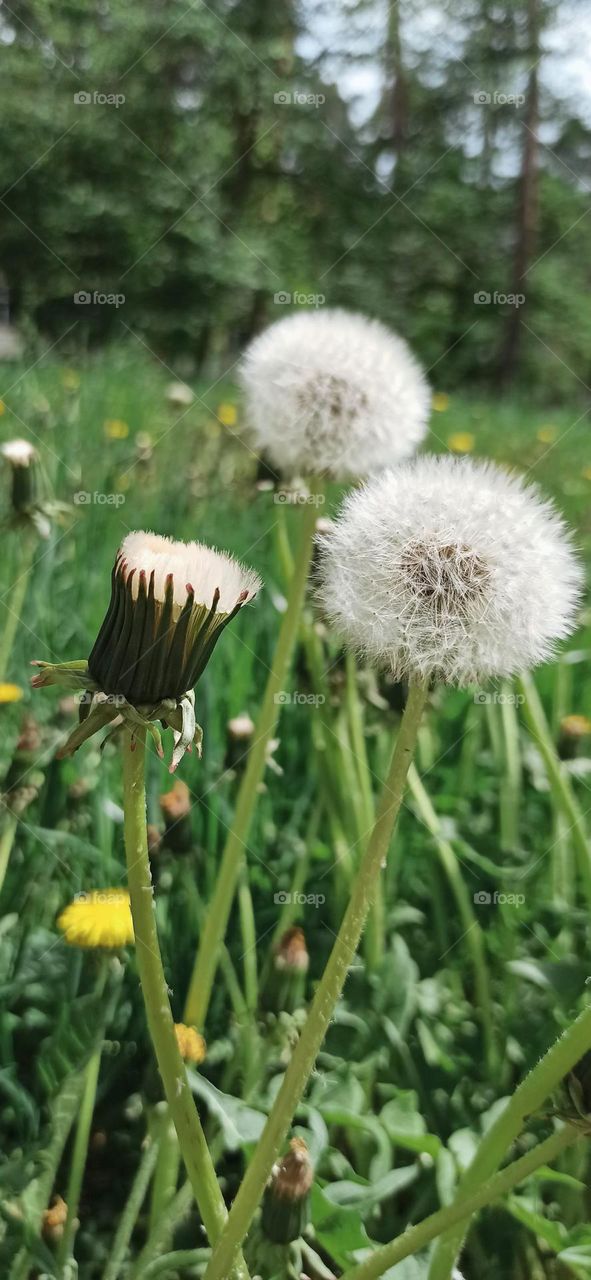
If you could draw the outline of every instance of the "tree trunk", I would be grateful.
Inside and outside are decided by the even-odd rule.
[[[539,151],[537,133],[539,118],[539,77],[538,68],[540,56],[539,35],[539,0],[528,0],[528,55],[531,65],[529,73],[523,129],[522,161],[518,192],[517,221],[511,292],[516,295],[527,293],[527,272],[533,257],[538,222],[538,157]],[[513,383],[519,371],[521,357],[523,330],[521,322],[521,307],[513,305],[507,320],[501,359],[501,375],[504,386]]]

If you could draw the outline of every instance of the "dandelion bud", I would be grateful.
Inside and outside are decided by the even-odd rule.
[[[309,965],[309,957],[303,931],[299,926],[292,926],[286,930],[280,939],[275,949],[274,956],[274,964],[276,969],[281,972],[298,974],[307,972]]]
[[[128,535],[123,542],[113,570],[111,603],[87,664],[91,678],[106,695],[120,695],[133,704],[156,704],[164,699],[177,699],[192,690],[203,671],[221,632],[246,601],[253,598],[260,585],[257,575],[229,557],[197,543],[183,543],[139,531]]]
[[[35,447],[23,439],[14,439],[0,446],[0,453],[11,469],[12,488],[11,492],[12,508],[15,514],[22,514],[28,512],[35,504],[38,494],[38,475],[39,455]]]
[[[191,794],[187,785],[182,780],[177,780],[171,790],[160,796],[160,806],[165,825],[163,841],[167,848],[176,853],[186,853],[191,847],[193,843],[193,837],[191,819]]]
[[[262,1229],[267,1239],[276,1244],[286,1244],[299,1239],[309,1222],[309,1198],[313,1180],[313,1169],[306,1144],[301,1138],[293,1138],[290,1143],[290,1150],[273,1168],[270,1181],[265,1192],[262,1208]]]
[[[412,454],[424,437],[430,406],[430,392],[423,372],[404,341],[378,322],[343,310],[326,310],[294,314],[270,326],[247,349],[241,372],[248,412],[256,446],[282,473],[312,475],[326,473],[338,478],[363,476],[394,464]]]
[[[567,636],[574,627],[583,575],[563,521],[552,506],[521,479],[490,464],[449,457],[419,459],[368,483],[365,488],[349,496],[330,536],[321,540],[321,594],[326,610],[347,642],[400,679],[432,679],[462,685],[520,672],[550,657],[557,641]]]
[[[570,759],[576,757],[581,746],[591,735],[591,720],[586,716],[579,714],[572,714],[566,716],[561,720],[558,747],[561,758]]]
[[[43,1212],[42,1219],[42,1233],[45,1240],[53,1244],[57,1243],[61,1240],[68,1213],[67,1205],[61,1196],[57,1195],[53,1197],[51,1206]]]

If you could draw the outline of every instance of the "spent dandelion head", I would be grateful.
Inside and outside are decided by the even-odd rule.
[[[430,408],[430,393],[424,374],[405,342],[377,321],[339,309],[294,314],[271,326],[253,341],[246,354],[240,371],[255,445],[282,473],[312,475],[327,473],[337,478],[360,477],[390,466],[411,455],[423,440]]]
[[[111,601],[88,661],[63,664],[34,663],[42,670],[32,680],[35,687],[56,683],[75,689],[87,689],[92,695],[90,708],[61,754],[69,754],[97,729],[120,718],[132,727],[148,727],[159,753],[163,754],[154,721],[161,720],[176,732],[172,769],[192,743],[199,749],[202,734],[195,722],[193,691],[224,629],[246,602],[253,599],[261,584],[257,574],[229,556],[197,542],[183,543],[147,532],[132,532],[125,538],[118,553],[112,573]]]
[[[58,916],[57,925],[69,945],[86,948],[118,949],[134,942],[134,934],[129,893],[123,889],[110,888],[77,894],[74,899]]]
[[[348,497],[331,533],[321,541],[321,593],[325,608],[346,641],[400,678],[433,679],[461,685],[525,670],[550,656],[556,643],[573,629],[582,582],[582,572],[563,521],[551,504],[520,479],[488,463],[448,457],[419,459],[384,475]]]

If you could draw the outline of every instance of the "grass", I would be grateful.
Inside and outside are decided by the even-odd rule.
[[[0,985],[7,1012],[0,1024],[3,1069],[0,1073],[0,1194],[5,1210],[31,1186],[66,1099],[66,1085],[95,1050],[98,1026],[93,957],[69,949],[56,932],[55,916],[77,891],[125,883],[117,746],[99,751],[95,738],[69,761],[52,758],[74,715],[55,691],[33,695],[27,689],[29,660],[65,661],[87,656],[106,607],[113,554],[128,529],[146,528],[218,544],[260,570],[266,590],[227,632],[197,691],[197,712],[205,732],[204,761],[186,758],[179,773],[191,791],[190,847],[178,855],[163,840],[154,858],[158,923],[174,1014],[180,1019],[196,945],[234,805],[241,763],[229,767],[228,719],[244,711],[256,718],[281,617],[284,583],[276,538],[281,520],[294,535],[297,514],[258,489],[235,386],[195,384],[192,406],[174,410],[165,396],[170,372],[132,346],[83,360],[72,369],[52,360],[4,373],[0,439],[24,434],[39,447],[48,487],[72,510],[62,513],[49,541],[39,543],[7,676],[24,690],[23,701],[1,706],[0,766],[13,785],[24,772],[33,792],[18,818],[0,906]],[[588,964],[588,908],[577,866],[575,841],[519,707],[502,700],[481,705],[470,691],[437,693],[437,712],[423,725],[417,764],[437,828],[409,793],[385,881],[385,955],[376,971],[355,962],[296,1125],[315,1158],[312,1229],[303,1244],[306,1273],[341,1275],[370,1241],[383,1242],[449,1200],[470,1152],[504,1097],[584,1003]],[[209,1054],[199,1073],[190,1073],[225,1194],[234,1196],[244,1160],[258,1136],[310,996],[325,964],[348,894],[348,863],[361,853],[350,833],[360,831],[357,787],[368,807],[348,717],[347,672],[335,643],[318,622],[313,629],[328,671],[329,700],[323,711],[310,702],[309,652],[300,645],[291,684],[304,696],[283,706],[277,743],[248,842],[249,876],[232,919],[206,1027]],[[146,1132],[154,1128],[161,1091],[146,1036],[134,958],[131,954],[109,1012],[74,1251],[82,1280],[103,1276],[123,1204],[134,1186]],[[572,525],[587,560],[591,550],[591,460],[587,422],[576,405],[544,412],[530,404],[453,397],[433,414],[431,449],[455,446],[518,468],[554,496]],[[588,1275],[584,1146],[561,1156],[560,1175],[539,1175],[480,1216],[469,1237],[462,1268],[466,1280],[516,1280]],[[587,616],[566,654],[535,677],[580,812],[591,810],[589,739],[567,740],[559,725],[567,713],[591,716],[590,631]],[[190,1250],[194,1261],[164,1264],[159,1274],[197,1276],[203,1273],[202,1238],[180,1185],[164,1239],[150,1232],[150,1191],[134,1213],[120,1275],[141,1275],[159,1252]],[[400,692],[367,670],[355,677],[373,794],[386,769]],[[303,928],[311,962],[304,992],[276,987],[271,948],[285,925],[296,921]],[[29,1242],[9,1212],[0,1256],[13,1280],[25,1245],[37,1268],[53,1275],[56,1241],[39,1239],[37,1218],[31,1209]],[[458,892],[468,902],[484,955],[497,1057],[491,1057],[478,1007],[472,927],[458,916]],[[160,797],[172,784],[165,765],[149,754],[148,817],[163,832]],[[5,532],[0,597],[6,605],[19,554],[18,534]],[[55,1154],[53,1191],[66,1195],[70,1146]],[[425,1280],[428,1265],[423,1254],[395,1274],[402,1280]],[[35,718],[34,749],[16,745],[27,715]],[[250,1245],[264,1280],[272,1280],[255,1231]],[[240,1013],[254,985],[258,1009],[255,1022]],[[532,1119],[531,1132],[544,1137],[552,1124],[546,1113]],[[297,906],[280,900],[295,887],[308,899]],[[330,770],[348,782],[335,798]]]

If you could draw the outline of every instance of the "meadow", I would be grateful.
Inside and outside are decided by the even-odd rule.
[[[77,717],[72,695],[29,689],[30,661],[66,662],[87,656],[107,607],[112,563],[123,536],[134,528],[200,540],[233,553],[260,572],[265,588],[230,626],[196,690],[196,712],[204,731],[203,759],[187,755],[173,779],[153,749],[148,750],[148,820],[158,928],[174,1018],[181,1023],[198,941],[204,927],[254,728],[235,719],[256,721],[282,617],[301,511],[263,476],[249,441],[240,395],[232,378],[186,384],[149,353],[131,344],[64,364],[55,359],[3,371],[0,443],[24,435],[39,449],[44,490],[55,503],[50,536],[35,541],[30,571],[26,565],[28,533],[11,526],[8,466],[3,473],[5,521],[0,592],[6,619],[20,619],[0,677],[0,757],[6,801],[0,834],[0,978],[2,998],[0,1091],[2,1275],[108,1280],[203,1276],[210,1254],[182,1175],[145,1023],[134,949],[104,978],[95,954],[67,945],[55,919],[76,894],[126,885],[118,741],[93,739],[69,759],[54,755]],[[273,1242],[258,1219],[245,1246],[247,1266],[264,1280],[349,1276],[372,1249],[453,1200],[460,1176],[507,1097],[585,1004],[591,886],[591,616],[583,609],[579,630],[529,686],[499,682],[483,690],[438,689],[420,731],[416,761],[376,907],[290,1134],[305,1140],[314,1171],[308,1222],[294,1241]],[[187,1069],[226,1201],[234,1198],[247,1159],[251,1157],[335,938],[403,704],[401,686],[342,653],[311,591],[245,851],[246,858],[205,1025],[206,1055]],[[436,391],[425,451],[487,457],[528,474],[565,512],[587,564],[591,554],[591,455],[587,414],[578,403],[551,409],[526,401]],[[473,1219],[460,1267],[465,1280],[562,1280],[591,1274],[587,1150],[581,1142],[501,1196]],[[516,1160],[553,1132],[554,1116],[570,1114],[567,1083],[537,1110],[511,1149]],[[93,1060],[98,1074],[84,1151],[76,1146],[79,1082]],[[432,1277],[427,1247],[383,1273],[402,1280]],[[79,1225],[64,1256],[64,1222],[50,1212],[77,1189]],[[316,511],[320,520],[334,515],[343,487],[333,483]],[[591,1110],[584,1074],[579,1116]],[[287,929],[293,951],[276,959]]]

